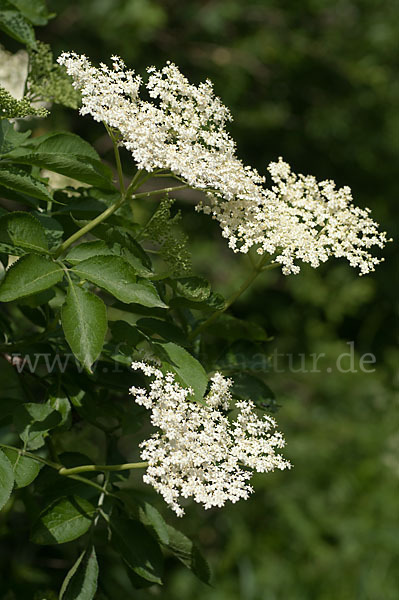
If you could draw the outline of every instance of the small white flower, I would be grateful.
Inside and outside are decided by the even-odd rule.
[[[212,377],[210,389],[202,404],[190,400],[192,389],[181,387],[172,373],[163,374],[160,370],[142,362],[134,362],[131,368],[142,371],[147,377],[153,378],[148,392],[142,388],[132,387],[130,391],[137,403],[151,410],[151,424],[159,430],[141,444],[141,458],[149,463],[142,481],[153,486],[179,517],[185,513],[178,499],[191,497],[207,509],[216,506],[221,507],[228,501],[235,502],[242,498],[246,499],[253,490],[249,483],[253,470],[259,472],[270,472],[276,469],[287,469],[292,465],[274,450],[285,446],[282,434],[273,431],[277,425],[270,416],[257,417],[255,406],[251,401],[241,401],[234,404],[230,391],[232,381],[217,373]],[[232,421],[227,417],[226,410],[236,408],[237,416]]]

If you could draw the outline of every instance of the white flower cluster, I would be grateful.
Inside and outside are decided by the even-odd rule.
[[[113,56],[113,69],[108,68],[104,63],[96,69],[84,55],[79,56],[74,53],[63,53],[58,59],[73,79],[73,86],[81,91],[82,99],[81,115],[89,114],[97,121],[101,121],[120,132],[123,145],[131,152],[138,167],[150,172],[159,169],[169,170],[185,180],[193,187],[218,190],[227,198],[232,198],[241,193],[255,191],[254,184],[263,182],[263,178],[240,162],[235,155],[235,144],[225,129],[225,123],[231,119],[230,112],[213,93],[212,83],[208,80],[196,86],[189,83],[176,66],[170,62],[159,72],[153,66],[147,69],[149,76],[145,87],[151,101],[140,99],[139,92],[142,81],[141,76],[135,76],[134,71],[126,70],[123,62],[119,57]]]
[[[274,450],[285,446],[281,433],[273,431],[276,425],[275,420],[268,416],[260,418],[256,415],[254,402],[248,401],[237,401],[234,406],[230,390],[232,382],[217,372],[212,379],[209,393],[205,396],[203,405],[190,399],[193,390],[181,386],[170,372],[164,375],[159,369],[142,362],[134,362],[132,368],[141,371],[147,376],[152,378],[149,391],[143,388],[132,387],[130,391],[139,405],[151,410],[151,424],[159,430],[141,444],[141,459],[149,462],[143,481],[153,486],[179,517],[185,513],[179,502],[180,497],[186,498],[191,497],[207,509],[216,506],[221,507],[228,501],[235,502],[242,498],[246,499],[253,490],[248,482],[252,475],[251,469],[260,472],[270,472],[276,469],[290,468],[291,464]],[[236,415],[234,421],[227,418],[226,411],[235,409]]]
[[[158,169],[170,171],[192,187],[207,191],[209,203],[198,205],[197,209],[212,215],[221,225],[223,234],[234,251],[246,253],[254,245],[259,254],[269,253],[282,265],[284,275],[300,271],[296,261],[301,260],[317,267],[331,256],[344,257],[363,274],[373,270],[380,260],[370,254],[369,249],[375,245],[383,247],[387,240],[385,233],[378,232],[378,225],[370,218],[368,210],[353,207],[350,189],[346,187],[336,190],[333,181],[318,182],[312,177],[292,174],[289,165],[281,161],[268,165],[274,184],[271,190],[264,187],[264,179],[253,169],[244,165],[235,155],[235,143],[226,130],[226,123],[231,120],[230,112],[215,95],[210,80],[195,86],[186,79],[175,65],[169,62],[160,71],[152,67],[147,69],[149,76],[145,87],[149,100],[140,98],[141,77],[126,69],[121,58],[113,57],[112,69],[103,64],[96,69],[84,55],[64,52],[58,60],[72,77],[75,86],[82,94],[81,114],[89,114],[120,132],[121,142],[132,154],[137,166],[150,172]]]
[[[339,258],[346,258],[351,266],[359,269],[361,275],[373,271],[376,265],[384,260],[372,256],[369,251],[372,246],[383,248],[387,240],[386,233],[378,231],[378,224],[371,219],[369,209],[362,209],[353,205],[351,190],[347,186],[337,189],[333,181],[327,180],[319,182],[312,176],[297,175],[291,171],[290,165],[280,158],[278,162],[271,162],[268,167],[274,185],[269,189],[262,189],[251,201],[240,198],[228,201],[222,201],[214,195],[209,204],[201,209],[211,214],[221,223],[223,236],[229,239],[229,246],[235,251],[247,252],[252,246],[256,246],[259,254],[267,253],[274,256],[274,261],[283,265],[283,274],[298,273],[300,268],[295,261],[300,260],[315,268],[332,256]]]

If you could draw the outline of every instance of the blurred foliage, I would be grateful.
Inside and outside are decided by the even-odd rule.
[[[54,63],[53,56],[50,46],[38,41],[36,50],[30,50],[29,70],[27,84],[27,90],[28,96],[32,99],[37,98],[43,101],[52,102],[77,109],[80,103],[80,93],[72,87],[71,82],[64,69],[59,65]]]
[[[282,373],[270,372],[268,378],[280,404],[279,423],[287,438],[287,454],[296,467],[291,472],[259,477],[255,483],[256,493],[249,501],[214,512],[191,508],[184,522],[188,534],[195,532],[214,566],[214,587],[207,588],[173,563],[168,571],[169,579],[159,595],[166,600],[180,598],[220,600],[336,600],[392,600],[398,596],[394,570],[399,554],[397,530],[398,422],[392,391],[393,376],[398,360],[392,307],[397,289],[393,243],[384,252],[386,261],[373,276],[360,278],[346,266],[334,262],[316,270],[304,267],[300,275],[284,278],[274,272],[264,276],[234,309],[240,319],[249,315],[279,337],[267,343],[267,352],[291,353],[300,361],[299,353],[325,353],[318,372],[297,373],[285,366]],[[242,159],[264,171],[264,165],[281,154],[297,170],[352,186],[356,204],[371,207],[377,220],[393,235],[397,192],[399,82],[397,76],[397,38],[399,11],[397,3],[367,0],[305,0],[300,3],[272,0],[207,0],[182,3],[175,0],[60,0],[47,3],[59,15],[36,34],[57,53],[68,49],[86,53],[94,60],[107,60],[111,54],[119,54],[140,73],[149,64],[174,60],[194,82],[209,77],[235,117],[232,128]],[[247,268],[245,258],[239,259],[225,247],[216,225],[182,205],[185,230],[189,231],[194,268],[210,278],[223,293],[233,290]],[[40,590],[55,584],[68,553],[51,564],[44,550],[36,557],[30,544],[26,549],[12,548],[23,564],[6,563],[20,582],[36,583]],[[100,128],[93,128],[92,120],[79,118],[76,112],[54,107],[51,117],[58,127],[70,128],[96,144],[100,153],[108,153]],[[354,341],[356,367],[362,354],[373,353],[376,358],[375,373],[341,373],[334,367],[337,356],[348,351],[347,341]],[[116,564],[110,564],[110,585],[119,599],[127,589]],[[209,244],[195,237],[200,227],[209,230]],[[148,599],[158,595],[142,589],[134,597]],[[43,564],[55,574],[43,577]],[[11,549],[1,549],[3,558]]]

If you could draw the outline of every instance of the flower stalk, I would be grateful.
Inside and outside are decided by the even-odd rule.
[[[85,472],[97,472],[95,471],[103,472],[122,471],[126,470],[139,469],[143,469],[148,466],[148,462],[140,462],[136,463],[130,463],[111,465],[83,465],[76,467],[72,468],[68,468],[62,467],[58,470],[60,475],[68,476],[77,474]]]
[[[125,194],[116,202],[101,213],[94,219],[81,228],[73,234],[58,247],[53,254],[53,258],[58,258],[74,243],[108,218],[118,210],[129,197],[129,190],[131,190],[131,184]],[[131,199],[147,198],[156,195],[174,192],[174,191],[187,188],[189,185],[184,185],[145,192],[132,195]]]

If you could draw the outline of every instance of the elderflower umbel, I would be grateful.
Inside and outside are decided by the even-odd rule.
[[[216,506],[221,507],[228,501],[235,502],[242,498],[246,499],[253,490],[249,483],[253,470],[263,473],[279,469],[284,470],[292,465],[274,450],[285,446],[281,433],[273,431],[276,426],[275,420],[268,416],[257,417],[254,402],[245,400],[233,402],[230,390],[232,381],[217,373],[212,377],[209,393],[205,396],[203,405],[190,399],[193,390],[180,386],[172,372],[164,374],[157,368],[142,362],[134,362],[131,368],[142,371],[147,377],[152,378],[149,391],[143,388],[132,387],[130,391],[136,402],[151,411],[151,424],[159,430],[141,444],[141,458],[149,463],[142,481],[153,486],[179,517],[185,513],[178,499],[191,497],[207,509]],[[226,411],[234,408],[237,414],[232,421],[227,417]]]
[[[236,156],[235,143],[226,130],[226,125],[232,118],[230,112],[214,94],[210,80],[196,86],[190,83],[173,63],[168,62],[160,71],[151,66],[147,70],[149,77],[145,86],[149,100],[140,98],[141,77],[126,69],[122,60],[114,55],[112,69],[103,64],[96,69],[85,56],[64,52],[57,61],[66,68],[82,98],[81,115],[90,114],[95,120],[103,122],[120,133],[120,143],[131,152],[138,168],[151,172],[159,169],[169,171],[192,187],[206,191],[209,202],[198,204],[197,209],[209,214],[221,224],[223,237],[228,238],[230,247],[236,252],[247,253],[252,246],[256,247],[259,254],[270,253],[274,261],[282,265],[284,274],[299,272],[298,259],[316,267],[332,256],[345,258],[363,274],[370,272],[382,260],[372,256],[369,251],[372,246],[383,247],[387,240],[386,234],[378,231],[378,226],[369,215],[369,210],[354,207],[349,187],[336,189],[333,181],[317,182],[313,176],[294,175],[286,162],[270,163],[268,168],[274,184],[270,190],[264,187],[265,180],[256,170],[244,165]]]
[[[267,253],[274,255],[274,261],[282,265],[284,274],[297,273],[301,270],[295,261],[300,260],[309,264],[315,268],[331,256],[346,258],[351,266],[359,268],[361,275],[374,270],[375,265],[383,261],[371,255],[368,250],[373,246],[383,247],[387,241],[386,234],[378,230],[378,224],[371,219],[369,209],[362,209],[353,205],[351,191],[347,186],[337,189],[334,182],[330,180],[319,182],[312,176],[297,175],[292,172],[290,166],[280,158],[278,162],[271,162],[268,167],[274,185],[269,189],[264,189],[257,199],[251,202],[238,198],[228,201],[222,201],[214,195],[209,205],[201,208],[219,221],[222,227],[222,235],[229,239],[229,246],[235,251],[246,252],[255,245],[259,254]]]

